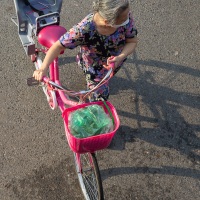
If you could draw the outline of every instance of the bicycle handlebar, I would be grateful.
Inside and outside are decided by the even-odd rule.
[[[57,89],[61,97],[62,97],[63,101],[65,101],[65,97],[64,93],[65,93],[69,96],[74,97],[80,97],[78,98],[82,100],[80,101],[84,101],[86,97],[90,95],[93,91],[97,90],[97,89],[108,81],[112,78],[114,69],[114,63],[112,63],[105,69],[108,69],[108,71],[106,75],[104,77],[95,87],[90,90],[82,90],[78,92],[70,90],[69,90],[60,84],[59,80],[54,81],[56,82],[51,81],[48,77],[44,76],[42,79],[42,82],[48,86],[49,84],[50,88],[52,85],[52,89],[51,87],[50,90],[55,90],[55,88]],[[30,86],[39,85],[40,82],[34,79],[36,78],[32,77],[27,79],[27,85]]]
[[[82,90],[78,92],[69,90],[63,86],[54,82],[50,80],[49,79],[48,77],[44,77],[42,78],[42,82],[46,83],[44,84],[49,84],[57,89],[62,91],[68,95],[72,97],[77,97],[77,96],[85,98],[94,91],[98,89],[101,85],[105,84],[113,75],[113,73],[114,63],[111,63],[107,69],[109,69],[107,73],[104,77],[93,89],[89,90]]]

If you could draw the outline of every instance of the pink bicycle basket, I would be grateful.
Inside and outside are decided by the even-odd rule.
[[[73,152],[79,153],[94,152],[108,147],[112,140],[112,139],[116,132],[119,127],[120,123],[117,113],[114,107],[110,102],[106,101],[107,106],[105,106],[103,102],[99,101],[100,102],[94,102],[82,104],[72,107],[65,109],[62,115],[63,116],[65,129],[67,139],[70,147]],[[112,114],[114,121],[114,130],[111,132],[97,135],[88,137],[86,138],[77,138],[73,136],[70,132],[69,125],[69,117],[70,113],[76,110],[83,108],[87,106],[94,105],[94,104],[102,106],[104,110],[108,115],[109,113],[107,107],[109,107],[109,109]]]

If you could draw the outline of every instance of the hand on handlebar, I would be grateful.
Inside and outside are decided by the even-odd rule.
[[[113,70],[113,71],[122,63],[123,59],[121,57],[117,56],[112,56],[108,58],[107,61],[107,65],[105,65],[103,66],[107,69],[110,69],[112,66]]]
[[[35,70],[33,74],[33,76],[36,80],[41,81],[42,81],[42,78],[46,75],[47,71],[42,69],[37,69],[39,70]]]

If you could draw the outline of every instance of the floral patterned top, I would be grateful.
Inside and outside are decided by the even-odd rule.
[[[69,49],[72,49],[80,45],[80,52],[77,58],[83,60],[85,68],[95,68],[98,70],[99,67],[102,68],[102,64],[106,64],[108,57],[112,56],[116,56],[120,54],[124,47],[126,38],[132,38],[136,37],[137,33],[137,29],[136,29],[134,21],[130,13],[129,16],[129,22],[127,25],[119,27],[114,33],[108,36],[99,34],[96,28],[94,21],[93,22],[94,13],[91,13],[84,18],[81,22],[74,26],[62,36],[61,35],[60,41],[63,46]]]

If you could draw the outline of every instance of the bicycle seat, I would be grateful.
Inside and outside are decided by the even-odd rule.
[[[48,48],[49,48],[65,33],[66,33],[67,30],[63,27],[58,25],[54,25],[50,26],[47,26],[45,27],[39,32],[38,37],[38,42],[42,45]]]

